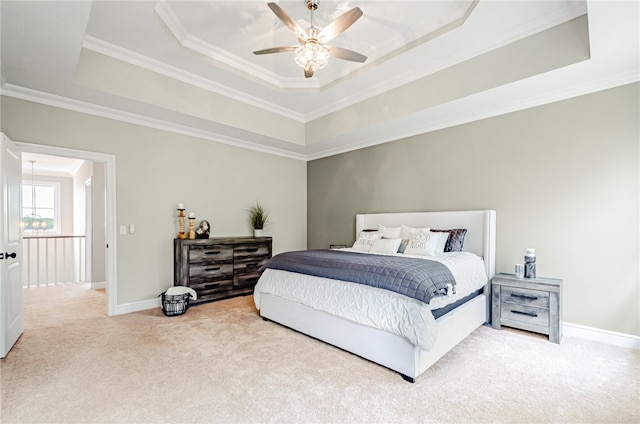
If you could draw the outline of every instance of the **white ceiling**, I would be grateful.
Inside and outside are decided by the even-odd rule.
[[[22,174],[28,176],[32,175],[37,176],[73,177],[84,161],[77,159],[30,153],[22,152]]]
[[[320,29],[352,7],[360,7],[365,15],[329,44],[363,53],[369,59],[363,64],[331,58],[328,65],[308,80],[293,61],[293,52],[256,56],[253,50],[297,44],[296,37],[273,14],[264,1],[44,1],[1,1],[2,94],[281,155],[309,160],[620,85],[640,80],[639,1],[370,1],[322,1],[313,21]],[[308,28],[310,16],[303,0],[277,2],[300,25]]]

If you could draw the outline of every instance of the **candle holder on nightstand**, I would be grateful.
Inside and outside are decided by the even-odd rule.
[[[184,213],[185,209],[183,208],[179,208],[178,211],[178,216],[179,232],[177,236],[178,239],[184,239],[186,238],[185,233],[184,221],[185,215]]]

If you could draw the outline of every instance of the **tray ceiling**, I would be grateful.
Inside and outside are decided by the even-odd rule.
[[[295,35],[279,21],[263,1],[124,1],[28,2],[3,0],[0,4],[2,17],[2,94],[136,123],[285,156],[308,160],[566,98],[638,80],[638,2],[526,1],[322,1],[313,21],[320,29],[352,7],[360,7],[365,15],[330,43],[369,56],[364,64],[330,58],[327,66],[308,79],[294,62],[292,52],[255,56],[252,51],[297,43]],[[285,11],[305,29],[311,22],[304,0],[277,2]]]

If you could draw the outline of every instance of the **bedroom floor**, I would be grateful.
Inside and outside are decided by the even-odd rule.
[[[190,308],[184,316],[166,318],[158,309],[109,318],[105,314],[104,293],[79,286],[60,286],[53,302],[34,301],[43,293],[25,293],[26,331],[1,365],[1,423],[259,422],[356,422],[591,423],[638,423],[640,419],[640,351],[622,348],[566,336],[560,345],[549,343],[544,337],[514,330],[498,331],[482,326],[410,385],[394,372],[258,317],[251,295]]]

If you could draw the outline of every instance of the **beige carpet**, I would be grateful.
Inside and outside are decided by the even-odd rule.
[[[412,384],[406,382],[394,372],[258,317],[250,295],[191,308],[183,317],[164,317],[159,309],[109,318],[105,314],[104,294],[76,284],[26,290],[26,331],[1,365],[1,423],[104,423],[347,422],[406,423],[410,422],[489,423],[640,423],[640,352],[566,336],[559,346],[530,333],[481,327]]]

